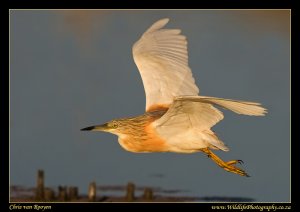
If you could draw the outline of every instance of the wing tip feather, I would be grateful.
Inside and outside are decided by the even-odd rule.
[[[148,28],[150,29],[146,30],[146,32],[144,34],[155,31],[162,28],[168,23],[170,19],[168,18],[164,18],[162,19],[161,19],[157,21]]]

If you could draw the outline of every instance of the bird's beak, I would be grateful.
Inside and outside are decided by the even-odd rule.
[[[109,129],[108,124],[107,126],[107,122],[106,124],[93,126],[87,127],[80,130],[82,131],[108,131]]]

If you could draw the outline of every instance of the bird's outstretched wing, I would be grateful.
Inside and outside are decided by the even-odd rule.
[[[160,107],[168,107],[173,101],[174,97],[185,95],[198,95],[199,90],[195,83],[192,73],[188,65],[188,58],[186,37],[180,34],[182,30],[176,29],[161,29],[167,24],[170,19],[162,19],[154,23],[133,46],[133,56],[142,78],[146,95],[146,111],[148,112],[159,108]]]
[[[207,103],[181,99],[176,98],[167,111],[161,118],[153,122],[153,126],[160,137],[173,146],[180,146],[180,148],[189,149],[193,149],[201,147],[201,142],[206,142],[212,147],[225,151],[229,150],[227,146],[220,140],[218,139],[210,129],[210,128],[224,118],[223,113],[211,104]]]
[[[162,117],[154,122],[154,127],[157,129],[162,128],[166,129],[168,127],[172,128],[176,131],[182,131],[182,129],[186,129],[195,128],[202,130],[209,129],[217,123],[224,118],[223,113],[211,104],[206,102],[202,102],[192,101],[189,99],[184,99],[181,97],[176,98],[167,111]]]
[[[167,128],[173,131],[173,135],[177,131],[183,131],[180,129],[189,129],[193,128],[201,131],[208,130],[218,122],[223,119],[223,115],[221,111],[220,111],[212,105],[214,104],[230,110],[236,113],[245,115],[262,116],[266,113],[266,108],[261,107],[259,103],[219,98],[202,96],[180,96],[176,97],[173,103],[165,114],[159,119],[154,122],[154,127],[160,132],[161,128],[164,133],[168,132]]]

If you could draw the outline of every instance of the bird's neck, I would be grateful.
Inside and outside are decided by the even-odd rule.
[[[160,110],[156,111],[148,112],[140,116],[130,118],[130,124],[125,125],[125,127],[122,131],[125,133],[118,133],[118,139],[119,143],[125,150],[133,152],[162,152],[166,150],[164,145],[164,141],[156,135],[155,130],[152,125],[153,122],[158,119],[166,113],[166,110]]]

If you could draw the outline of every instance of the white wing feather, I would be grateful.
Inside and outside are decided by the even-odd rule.
[[[213,126],[218,122],[224,118],[223,113],[219,110],[210,104],[206,103],[181,100],[175,100],[166,113],[159,119],[155,121],[155,128],[162,127],[166,130],[166,127],[179,128],[174,130],[196,128],[201,131],[204,130],[209,129]]]
[[[153,126],[159,135],[167,141],[173,149],[171,151],[186,152],[202,149],[203,148],[210,147],[216,149],[220,149],[224,151],[229,151],[228,147],[220,140],[218,138],[210,129],[213,126],[218,122],[224,118],[223,113],[213,106],[211,104],[199,102],[195,102],[188,100],[176,100],[171,105],[168,111],[158,120],[154,121]]]
[[[178,101],[184,101],[197,102],[204,103],[215,104],[222,107],[226,109],[228,109],[238,114],[254,116],[264,116],[267,111],[266,109],[260,106],[261,104],[259,103],[246,101],[227,99],[204,96],[183,96],[175,98]]]
[[[228,151],[228,147],[211,131],[211,127],[224,118],[223,113],[212,105],[215,104],[239,114],[248,115],[263,116],[266,112],[265,108],[261,107],[259,103],[211,97],[201,96],[180,96],[175,98],[168,111],[159,119],[154,122],[153,125],[159,135],[165,139],[173,146],[177,146],[177,148],[181,149],[207,147],[207,146]],[[184,140],[188,140],[188,142],[184,142]]]
[[[133,46],[133,57],[141,75],[145,90],[146,96],[146,111],[149,111],[154,105],[162,105],[169,106],[173,101],[174,97],[184,95],[198,95],[199,90],[195,83],[192,73],[188,65],[188,58],[186,37],[180,34],[180,29],[161,29],[167,24],[170,19],[162,19],[153,24]]]
[[[168,110],[160,119],[156,120],[154,125],[156,128],[164,126],[164,127],[171,126],[177,126],[185,128],[196,128],[200,130],[204,130],[209,129],[222,119],[224,117],[221,111],[220,111],[211,104],[216,104],[222,107],[230,110],[239,114],[248,115],[262,116],[266,113],[266,109],[260,106],[260,104],[255,102],[249,102],[236,100],[217,98],[213,97],[199,96],[180,96],[175,98],[173,103]]]

